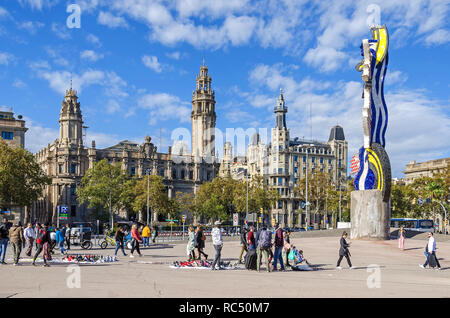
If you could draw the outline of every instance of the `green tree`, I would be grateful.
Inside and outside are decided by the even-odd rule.
[[[147,181],[147,177],[138,180],[134,188],[135,195],[135,199],[132,204],[133,210],[139,214],[139,219],[143,220],[144,211],[148,210],[147,209],[147,193],[149,198],[149,209],[152,216],[152,220],[156,222],[158,214],[160,214],[168,212],[168,199],[165,186],[163,183],[163,177],[156,175],[149,175]],[[147,192],[147,188],[150,190]]]
[[[101,208],[105,210],[111,210],[111,222],[113,222],[114,214],[122,207],[122,203],[120,197],[123,190],[123,185],[129,177],[122,172],[120,164],[109,164],[107,160],[104,159],[94,164],[93,168],[87,170],[85,175],[81,181],[81,186],[77,188],[77,192],[78,202],[81,204],[88,202],[88,207],[93,209],[96,208]]]
[[[9,146],[5,141],[0,140],[0,209],[7,210],[14,206],[24,207],[29,206],[40,197],[41,197],[45,186],[50,184],[51,180],[42,170],[31,153],[22,148],[17,148]]]

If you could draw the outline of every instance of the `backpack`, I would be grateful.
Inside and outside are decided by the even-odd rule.
[[[263,231],[262,231],[259,238],[259,246],[262,248],[270,248],[272,244],[271,243],[271,232],[267,230]]]
[[[40,229],[37,234],[36,241],[37,244],[41,244],[45,243],[46,231],[45,229]]]

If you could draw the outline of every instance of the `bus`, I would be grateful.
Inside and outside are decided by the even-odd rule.
[[[396,228],[400,228],[402,225],[405,230],[411,230],[423,232],[434,232],[434,224],[433,220],[428,219],[424,219],[402,218],[394,218],[392,219],[391,220],[391,227]]]

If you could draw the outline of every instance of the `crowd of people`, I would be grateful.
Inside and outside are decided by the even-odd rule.
[[[285,271],[287,267],[297,271],[301,264],[310,265],[302,251],[291,244],[290,232],[282,229],[277,222],[273,231],[263,225],[257,232],[253,226],[245,226],[240,234],[240,251],[237,263],[244,264],[247,269],[260,271],[263,259],[265,260],[265,268],[267,272],[276,271]],[[36,260],[42,252],[43,266],[48,267],[48,261],[52,259],[53,248],[57,244],[62,256],[70,249],[71,228],[68,224],[59,228],[48,224],[30,223],[24,228],[20,222],[12,223],[3,217],[0,227],[0,264],[6,264],[5,259],[8,243],[10,243],[13,254],[14,266],[20,265],[20,257],[22,250],[26,248],[25,254],[32,258],[32,264],[36,266]],[[188,239],[186,250],[188,261],[201,260],[202,255],[206,261],[209,256],[204,252],[206,239],[203,226],[199,225],[194,229],[193,225],[188,227]],[[150,246],[150,238],[154,244],[159,232],[155,226],[152,230],[148,224],[139,228],[137,224],[133,224],[130,233],[130,257],[134,257],[135,252],[141,257],[140,244],[145,248]],[[211,232],[211,236],[215,254],[211,270],[217,270],[224,269],[220,266],[223,244],[221,224],[218,220]],[[426,258],[425,264],[418,265],[422,268],[429,266],[440,270],[441,267],[436,254],[436,243],[433,233],[429,232],[424,254]],[[340,265],[343,258],[346,258],[349,268],[354,269],[350,259],[351,254],[349,250],[351,243],[347,242],[348,234],[344,231],[340,239],[339,257],[336,265],[336,269],[343,269]],[[120,249],[125,257],[125,244],[126,230],[120,226],[115,232],[114,236],[116,244],[115,251],[115,257]],[[406,231],[400,227],[398,241],[399,249],[404,249]],[[31,254],[34,247],[35,253]]]

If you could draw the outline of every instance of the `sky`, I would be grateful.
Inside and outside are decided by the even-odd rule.
[[[274,108],[281,87],[288,108],[287,123],[291,136],[327,142],[331,126],[342,125],[349,147],[349,160],[364,143],[361,119],[362,99],[362,79],[354,66],[361,60],[360,47],[362,39],[370,38],[369,24],[386,24],[390,34],[389,63],[385,85],[385,94],[389,115],[386,142],[394,177],[402,177],[406,164],[413,160],[421,162],[450,156],[449,49],[449,1],[402,0],[382,1],[333,1],[283,0],[271,1],[229,0],[176,0],[172,1],[116,0],[0,0],[0,110],[13,109],[15,115],[23,115],[28,129],[24,147],[35,153],[59,137],[59,114],[65,90],[72,86],[77,90],[86,128],[86,146],[94,139],[98,148],[108,147],[126,139],[142,144],[148,134],[159,150],[166,152],[173,133],[182,128],[191,131],[190,114],[195,79],[204,60],[209,70],[216,99],[217,128],[224,132],[228,129],[266,130],[270,140],[270,130],[275,124]],[[224,138],[217,138],[216,148],[221,156]],[[235,147],[235,154],[243,155],[246,147]]]

